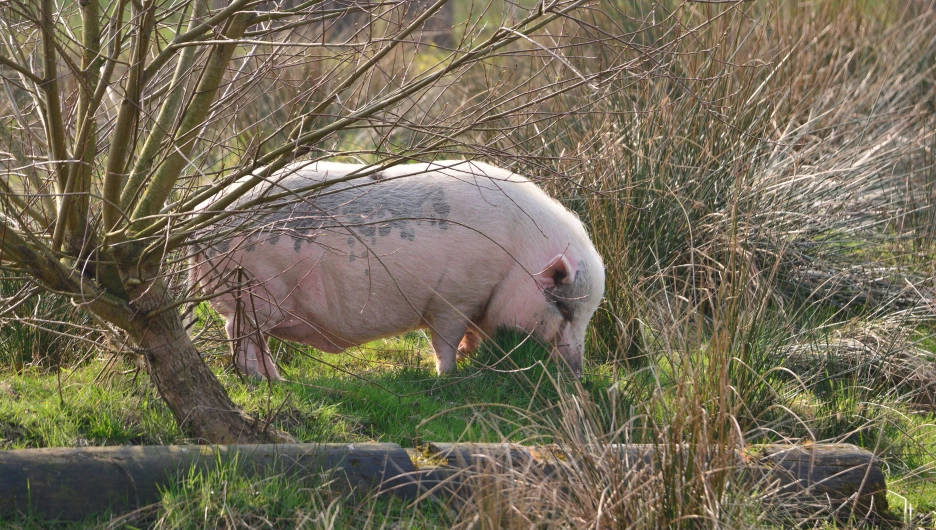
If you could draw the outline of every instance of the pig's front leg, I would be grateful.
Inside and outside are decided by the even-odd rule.
[[[457,346],[464,336],[468,327],[456,318],[450,321],[436,322],[432,325],[432,345],[434,349],[436,357],[437,371],[439,375],[454,372],[456,367]]]

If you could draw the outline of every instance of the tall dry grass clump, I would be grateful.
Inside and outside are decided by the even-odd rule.
[[[610,2],[617,14],[595,22],[596,33],[609,20],[634,29],[632,47],[649,49],[670,34],[701,28],[669,49],[642,56],[651,78],[631,83],[625,72],[588,111],[547,131],[529,124],[522,154],[539,161],[526,167],[584,219],[607,265],[607,298],[592,328],[590,358],[603,365],[589,378],[611,378],[611,391],[597,396],[581,388],[563,390],[551,411],[530,411],[530,443],[557,443],[567,450],[570,462],[561,481],[550,482],[508,468],[478,474],[476,493],[463,499],[454,522],[460,528],[610,528],[743,527],[783,524],[793,511],[761,509],[760,497],[769,487],[738,487],[735,450],[754,441],[850,440],[883,454],[907,448],[932,452],[911,437],[892,433],[889,413],[908,410],[908,403],[932,402],[932,356],[915,345],[917,327],[933,318],[932,251],[936,84],[936,12],[927,1],[900,4],[822,2],[713,5],[709,4]],[[615,451],[595,449],[621,443],[657,443],[650,467],[624,466]],[[601,48],[584,51],[575,64],[583,69],[605,59]],[[576,112],[585,102],[556,100]]]
[[[914,275],[906,266],[929,244],[932,167],[932,65],[921,59],[932,55],[932,11],[905,9],[900,19],[884,27],[887,11],[866,13],[844,4],[809,4],[805,7],[767,5],[734,9],[697,35],[694,44],[707,53],[674,54],[667,64],[673,73],[609,100],[608,118],[583,129],[600,132],[606,167],[581,172],[581,183],[597,193],[577,192],[572,202],[587,220],[610,266],[608,324],[594,328],[617,331],[601,337],[605,351],[626,351],[633,339],[650,344],[661,319],[674,322],[670,309],[659,313],[664,292],[686,298],[697,314],[705,315],[719,286],[741,271],[748,290],[767,282],[774,303],[794,308],[793,301],[815,300],[841,307],[911,306],[929,294],[928,275]]]

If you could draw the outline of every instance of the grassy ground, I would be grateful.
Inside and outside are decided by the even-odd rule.
[[[282,373],[290,382],[272,385],[239,377],[217,359],[216,371],[237,404],[256,417],[286,431],[302,442],[395,442],[407,447],[427,441],[486,441],[551,442],[551,432],[538,429],[534,416],[557,400],[561,391],[576,386],[553,366],[540,346],[516,334],[504,334],[498,343],[512,352],[508,360],[488,345],[472,361],[463,361],[457,376],[436,377],[432,354],[422,334],[414,333],[403,338],[370,344],[342,355],[330,355],[306,349],[292,351]],[[7,449],[42,447],[189,443],[145,377],[132,377],[133,366],[101,359],[60,371],[40,368],[5,370],[0,375],[0,447]],[[264,520],[278,521],[276,525],[342,528],[346,525],[406,521],[417,525],[444,525],[447,510],[427,504],[417,512],[392,499],[369,499],[361,508],[359,499],[334,498],[312,485],[276,477],[260,482],[248,480],[233,463],[203,476],[196,473],[182,478],[179,485],[165,493],[163,504],[115,523],[107,513],[74,525],[79,528],[88,525],[158,524],[168,528],[200,528],[206,517],[224,526],[228,517],[258,525]],[[589,392],[607,392],[608,378],[592,377],[584,383]],[[23,528],[43,527],[45,523],[24,517],[4,523]],[[218,500],[215,490],[226,489],[225,500]]]
[[[497,354],[489,348],[481,352],[476,361],[463,361],[459,374],[440,378],[435,374],[434,359],[423,335],[414,333],[400,340],[385,340],[338,356],[304,349],[293,353],[282,374],[290,382],[270,385],[255,379],[242,378],[217,362],[218,373],[234,400],[249,413],[292,434],[299,442],[394,442],[410,448],[422,441],[499,441],[504,437],[520,441],[531,433],[518,427],[531,425],[521,412],[540,409],[559,397],[551,378],[559,376],[544,369],[548,356],[540,346],[510,335],[503,342],[513,350],[510,358],[494,365]],[[61,379],[43,369],[30,369],[18,374],[6,372],[0,385],[0,443],[5,448],[138,444],[188,443],[144,376],[135,377],[117,372],[132,369],[121,362],[108,368],[101,361],[62,371]],[[585,383],[592,389],[607,388],[607,381],[592,377],[595,383]],[[495,366],[481,368],[481,362]]]
[[[282,362],[287,383],[271,385],[241,378],[223,366],[221,356],[213,359],[218,374],[236,402],[248,412],[306,442],[396,442],[407,448],[426,441],[515,441],[527,443],[569,443],[569,433],[559,419],[570,399],[619,409],[651,411],[638,403],[642,396],[665,393],[651,419],[635,415],[627,435],[636,442],[660,441],[657,423],[671,424],[679,395],[679,359],[672,359],[621,378],[611,376],[612,365],[592,365],[582,386],[565,379],[540,347],[516,334],[503,334],[471,361],[463,362],[457,375],[437,378],[425,339],[416,332],[401,339],[381,341],[339,356],[294,349]],[[48,368],[6,369],[0,377],[0,445],[7,449],[34,447],[188,443],[144,376],[134,377],[132,366],[99,359],[57,372]],[[236,463],[205,474],[191,473],[164,494],[163,503],[131,515],[105,514],[68,526],[190,528],[278,527],[336,528],[401,524],[405,527],[444,527],[460,520],[460,508],[425,501],[416,508],[391,499],[339,497],[315,486],[314,479],[303,483],[277,476],[258,481],[239,473]],[[931,472],[936,465],[936,430],[934,414],[882,406],[844,382],[837,389],[821,383],[787,401],[814,439],[855,442],[883,456],[888,475],[890,516],[894,523],[932,524],[936,503]],[[747,430],[751,441],[789,441],[788,435],[766,434],[784,424],[784,414],[759,416],[758,427]],[[49,524],[23,516],[3,523],[15,528],[41,528]],[[604,413],[587,417],[601,424],[595,431],[612,434],[615,426]],[[769,383],[778,394],[789,391],[790,378],[780,376]],[[509,360],[498,354],[501,349],[512,350]],[[733,518],[736,525],[749,516],[739,513]],[[764,522],[755,517],[748,522],[762,527]]]

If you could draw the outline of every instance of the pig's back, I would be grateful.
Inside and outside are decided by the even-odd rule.
[[[375,175],[332,184],[319,190],[303,193],[270,209],[276,212],[264,221],[303,232],[316,231],[322,236],[330,235],[351,237],[358,242],[347,246],[393,246],[408,242],[417,244],[417,237],[437,243],[441,240],[453,240],[463,245],[475,239],[487,240],[509,248],[515,247],[520,225],[531,225],[543,216],[542,201],[553,202],[527,178],[486,164],[457,161],[443,161],[438,163],[400,165],[382,171]],[[328,163],[320,163],[300,169],[279,181],[275,186],[282,190],[303,190],[315,185],[344,178],[363,167],[359,165]]]

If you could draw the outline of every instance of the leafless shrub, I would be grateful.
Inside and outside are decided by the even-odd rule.
[[[3,4],[0,76],[5,92],[0,130],[6,148],[2,158],[2,261],[4,269],[27,276],[32,285],[68,297],[139,354],[174,414],[197,438],[215,441],[270,439],[231,403],[184,332],[177,310],[194,296],[180,288],[190,244],[209,245],[203,230],[234,214],[228,207],[297,157],[309,159],[352,158],[371,164],[359,177],[389,166],[416,160],[508,156],[535,163],[543,154],[530,155],[551,131],[606,98],[615,80],[676,76],[659,59],[669,53],[695,53],[690,31],[682,29],[682,7],[660,22],[619,27],[598,6],[582,0],[561,0],[510,10],[500,19],[484,16],[489,5],[472,6],[472,16],[453,27],[448,45],[434,43],[439,23],[425,36],[421,33],[446,4],[396,1],[352,3],[311,0],[297,3],[239,0],[223,5],[201,0],[166,3],[151,1],[72,2],[4,0]],[[195,207],[236,183],[235,187],[202,212]],[[635,44],[632,37],[645,31],[653,33],[652,42]],[[258,196],[252,208],[274,198]],[[573,106],[551,107],[559,98]]]

